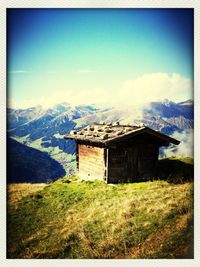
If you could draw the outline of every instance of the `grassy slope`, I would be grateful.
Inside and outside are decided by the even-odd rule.
[[[9,191],[8,198],[8,203],[12,204],[17,206],[20,202],[20,200],[24,198],[24,197],[36,192],[44,188],[47,185],[44,183],[35,184],[27,183],[22,183],[20,184],[14,184],[8,185],[8,193]]]
[[[178,183],[188,181],[193,181],[194,175],[194,173],[193,158],[187,157],[169,157],[171,158],[166,158],[159,160],[158,165],[158,175],[159,179],[163,179],[169,181],[169,182]]]
[[[159,181],[131,184],[108,185],[100,181],[88,182],[76,182],[76,177],[71,183],[69,179],[61,179],[53,183],[31,191],[25,186],[20,190],[16,188],[16,196],[14,185],[9,185],[8,220],[8,258],[15,258],[183,258],[192,257],[192,239],[193,183],[171,184],[164,181]],[[19,191],[21,197],[17,198]]]

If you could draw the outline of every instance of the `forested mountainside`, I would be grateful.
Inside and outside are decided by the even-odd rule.
[[[36,149],[28,147],[16,141],[9,138],[7,142],[8,149],[7,152],[7,175],[9,183],[20,183],[25,182],[38,183],[44,182],[44,183],[56,180],[59,178],[64,176],[66,172],[63,167],[60,163],[53,159],[45,152],[40,151]]]

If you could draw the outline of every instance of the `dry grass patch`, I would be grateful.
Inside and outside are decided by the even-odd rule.
[[[66,179],[62,179],[45,187],[41,190],[33,192],[30,187],[31,194],[25,194],[19,200],[13,195],[11,199],[16,199],[8,202],[8,258],[149,258],[163,257],[170,258],[175,258],[180,255],[180,245],[177,240],[183,241],[185,254],[186,256],[190,247],[187,243],[184,236],[191,236],[190,226],[192,223],[193,197],[192,198],[193,186],[191,183],[183,184],[170,184],[163,181],[159,181],[131,184],[122,184],[111,186],[99,181],[87,182],[77,182],[72,180],[68,184]],[[156,246],[159,242],[163,244],[165,240],[167,245],[172,243],[171,247],[165,247],[165,253]],[[144,246],[148,248],[144,253]],[[18,192],[9,190],[9,193]],[[172,250],[177,252],[172,253]]]
[[[48,184],[41,183],[39,184],[23,183],[20,183],[22,184],[8,184],[7,188],[8,198],[8,202],[14,204],[15,204],[21,200],[24,197],[41,190]]]
[[[168,239],[170,239],[175,233],[177,236],[182,232],[180,231],[185,231],[188,226],[191,222],[192,218],[192,214],[185,214],[176,220],[174,223],[167,226],[165,228],[161,227],[157,231],[157,235],[153,234],[149,235],[147,239],[139,246],[133,247],[129,250],[129,254],[130,258],[138,259],[139,258],[163,258],[168,252],[169,254],[168,248],[166,248],[168,245]],[[190,242],[182,244],[181,243],[180,241],[179,243],[175,250],[171,249],[170,253],[169,258],[177,258],[177,255],[184,257],[188,256],[189,258],[188,252],[189,254],[189,247],[191,244],[191,240],[187,240]],[[173,245],[173,242],[171,242],[171,245]],[[180,248],[184,250],[180,251]],[[177,241],[176,239],[175,242]]]

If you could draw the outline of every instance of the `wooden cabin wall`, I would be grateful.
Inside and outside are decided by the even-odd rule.
[[[108,183],[117,183],[134,182],[134,177],[137,177],[137,167],[138,155],[138,151],[137,147],[133,147],[117,146],[119,147],[109,149],[108,170]]]
[[[108,155],[108,167],[107,165],[108,171],[108,183],[112,183],[123,182],[124,178],[124,166],[125,162],[124,153],[124,149],[121,147],[113,149],[114,148],[110,148],[109,150]]]
[[[162,145],[157,138],[144,134],[145,135],[140,135],[128,140],[123,140],[123,142],[116,143],[111,147],[107,148],[96,146],[92,146],[87,143],[77,143],[77,150],[78,154],[77,161],[77,166],[79,170],[79,175],[85,178],[97,178],[105,180],[109,183],[117,183],[136,182],[144,178],[147,179],[156,176],[156,170],[158,159],[159,146]]]
[[[104,179],[105,175],[105,163],[104,152],[104,148],[90,146],[88,145],[78,144],[78,166],[79,174],[81,177],[88,178],[95,178]]]
[[[154,145],[155,144],[145,144],[140,146],[138,158],[138,173],[140,178],[155,178],[156,176],[156,172],[157,168],[158,160],[159,147]]]
[[[108,156],[108,183],[116,183],[135,182],[144,178],[150,178],[156,176],[156,169],[158,160],[158,156],[159,146],[153,143],[150,144],[145,142],[141,143],[137,143],[129,143],[125,144],[125,143],[119,145],[115,148],[110,148]]]

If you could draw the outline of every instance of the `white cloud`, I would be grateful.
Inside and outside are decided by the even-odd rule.
[[[31,73],[31,71],[21,70],[12,70],[7,72],[10,74],[20,74]]]
[[[49,70],[41,72],[38,72],[38,73],[34,71],[20,70],[12,70],[7,72],[10,74],[27,74],[31,73],[38,74],[57,74],[57,71],[53,70]]]
[[[174,132],[172,136],[174,138],[180,141],[180,144],[176,146],[173,146],[173,145],[163,150],[163,156],[166,157],[177,156],[181,156],[183,157],[188,156],[192,157],[194,156],[193,153],[194,153],[193,148],[193,141],[194,133],[193,129],[189,129],[180,133],[178,132]]]
[[[152,73],[148,74],[145,74],[135,79],[131,80],[124,81],[124,82],[119,90],[112,90],[108,91],[103,88],[99,88],[95,87],[91,90],[86,89],[78,90],[73,90],[69,89],[63,90],[57,90],[52,95],[51,93],[47,96],[41,96],[40,98],[28,100],[20,103],[20,106],[26,107],[35,105],[50,106],[57,103],[65,101],[70,103],[74,105],[81,104],[102,104],[119,107],[138,106],[148,103],[152,101],[156,101],[160,100],[167,99],[178,102],[179,101],[183,101],[187,99],[192,98],[193,87],[193,83],[190,79],[185,77],[178,74],[156,73]],[[83,74],[84,73],[94,72],[94,70],[82,70]]]
[[[8,107],[15,108],[16,108],[16,109],[21,107],[22,106],[18,104],[13,98],[9,98],[8,101]]]
[[[31,107],[39,105],[44,106],[42,107],[47,108],[59,103],[65,102],[69,102],[71,105],[88,104],[101,104],[105,103],[105,95],[103,94],[101,89],[95,89],[91,91],[87,90],[83,90],[77,94],[74,91],[70,90],[61,90],[57,91],[54,93],[47,96],[40,96],[39,98],[35,99],[24,100],[23,102],[18,103],[12,99],[8,102],[8,106],[14,108],[24,108]]]
[[[123,87],[120,91],[118,95],[119,99],[123,99],[126,103],[131,104],[142,104],[147,102],[160,100],[167,99],[174,101],[181,101],[187,99],[192,98],[193,85],[191,80],[178,74],[156,73],[152,73],[150,74],[145,74],[133,80],[125,81]]]

